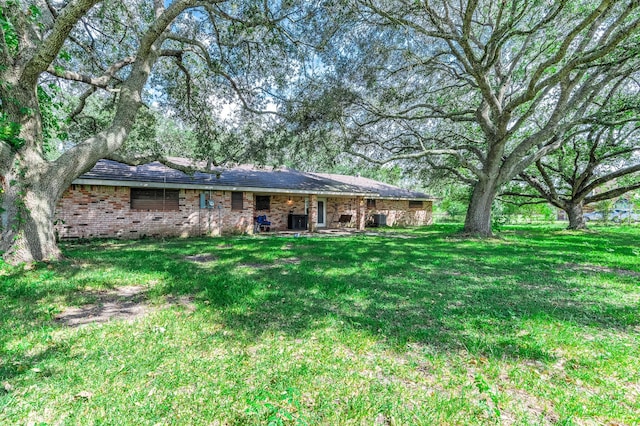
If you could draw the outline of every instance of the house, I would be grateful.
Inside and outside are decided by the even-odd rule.
[[[205,173],[199,172],[188,174],[157,162],[136,166],[132,166],[109,160],[100,160],[92,169],[75,180],[58,202],[54,221],[57,235],[62,239],[109,237],[126,238],[139,238],[145,236],[178,236],[219,235],[225,233],[252,233],[259,230],[256,226],[256,217],[265,215],[270,223],[269,230],[307,230],[313,232],[322,228],[349,227],[362,230],[368,225],[426,225],[432,222],[432,197],[426,194],[403,189],[366,178],[318,173],[306,173],[287,168],[275,169],[243,166]],[[187,160],[172,160],[187,166]]]

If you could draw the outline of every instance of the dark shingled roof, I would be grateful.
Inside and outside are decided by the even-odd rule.
[[[319,173],[309,173],[317,176],[346,184],[352,185],[365,190],[377,193],[381,198],[398,199],[423,199],[430,200],[434,198],[433,196],[420,192],[408,190],[367,178],[343,175]]]
[[[262,189],[266,192],[270,190],[279,190],[304,191],[312,193],[334,193],[357,194],[374,197],[378,196],[389,198],[432,199],[430,195],[406,190],[369,179],[346,176],[314,173],[306,173],[286,168],[279,169],[259,168],[244,166],[220,169],[213,173],[196,172],[190,175],[157,162],[136,166],[129,165],[110,160],[100,160],[91,170],[78,178],[76,183],[87,183],[84,181],[116,181],[121,182],[184,185],[227,188],[231,190],[251,188],[255,191]],[[188,160],[171,159],[179,164],[188,165]]]

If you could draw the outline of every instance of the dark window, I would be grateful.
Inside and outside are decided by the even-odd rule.
[[[270,210],[270,196],[258,196],[260,195],[256,196],[256,204],[255,209],[258,210]]]
[[[131,188],[130,195],[130,206],[132,210],[143,210],[166,211],[175,211],[179,210],[179,190],[173,189],[151,188]]]
[[[423,208],[423,201],[410,200],[409,203],[409,208]]]
[[[231,209],[234,210],[243,210],[243,193],[241,192],[232,192],[231,205]]]
[[[367,199],[366,202],[367,208],[370,209],[375,209],[376,207],[376,200],[374,199]]]

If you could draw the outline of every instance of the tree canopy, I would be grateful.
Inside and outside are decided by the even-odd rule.
[[[297,44],[302,30],[300,23],[316,7],[301,2],[273,1],[176,0],[171,2],[144,0],[73,0],[66,2],[52,0],[2,1],[0,12],[0,172],[2,188],[0,252],[10,261],[57,258],[59,254],[51,226],[56,202],[62,193],[75,178],[92,167],[101,157],[133,162],[150,159],[130,157],[137,150],[119,151],[134,129],[135,121],[155,118],[141,109],[145,104],[159,106],[168,117],[179,117],[186,124],[197,122],[203,127],[194,129],[202,140],[216,130],[202,121],[203,114],[222,110],[226,104],[240,104],[247,110],[257,113],[266,109],[277,110],[278,94],[287,83],[299,61],[295,55],[302,50]],[[214,162],[219,154],[211,147],[200,152]],[[151,151],[153,156],[162,158],[163,150]],[[144,126],[138,126],[137,131],[150,131]]]
[[[335,6],[334,15],[342,17],[342,25],[328,26],[333,41],[319,54],[331,72],[316,95],[318,99],[333,99],[318,104],[331,106],[331,115],[324,109],[312,108],[307,114],[341,137],[352,154],[380,163],[397,160],[419,162],[426,167],[443,169],[473,187],[464,229],[471,233],[486,235],[491,233],[491,205],[500,188],[531,165],[562,145],[562,135],[601,114],[605,105],[608,109],[627,108],[610,103],[638,68],[640,7],[637,1],[588,0],[536,1],[445,0],[434,2],[356,0]]]

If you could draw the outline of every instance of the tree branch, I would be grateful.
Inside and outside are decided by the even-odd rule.
[[[554,205],[560,203],[560,198],[553,194],[540,182],[534,177],[530,175],[522,172],[519,176],[532,188],[539,194],[531,197],[542,198],[554,204]]]
[[[50,33],[38,48],[36,52],[31,58],[26,65],[20,79],[27,87],[36,85],[40,74],[46,71],[55,58],[62,47],[72,29],[80,19],[83,16],[101,0],[76,0],[68,3],[58,15],[55,21]]]
[[[547,186],[549,193],[553,199],[559,200],[560,198],[557,192],[553,181],[547,172],[541,160],[535,161],[536,167],[540,173],[544,181]]]
[[[110,66],[102,76],[98,77],[94,77],[83,75],[82,74],[67,70],[62,70],[58,68],[51,66],[47,69],[47,72],[52,75],[67,80],[81,82],[99,88],[106,89],[111,79],[112,79],[116,72],[125,67],[134,63],[136,59],[135,57],[128,57]]]
[[[594,180],[588,185],[584,188],[584,192],[588,193],[592,191],[596,188],[607,182],[614,180],[620,177],[635,173],[640,171],[640,164],[635,164],[635,165],[620,169]]]
[[[196,172],[213,173],[221,173],[223,169],[221,168],[214,168],[201,162],[197,162],[193,161],[187,164],[183,162],[175,161],[176,159],[159,154],[154,154],[134,157],[122,155],[116,151],[108,154],[103,158],[128,165],[135,166],[146,164],[153,162],[159,162],[173,169],[181,171],[190,176]]]
[[[536,195],[518,193],[516,192],[504,192],[500,193],[499,197],[502,201],[512,205],[521,206],[530,205],[551,204],[554,206],[562,209],[562,206],[558,205],[554,202],[545,199]],[[501,198],[505,196],[509,197],[528,198],[536,201],[517,202],[510,200]]]
[[[53,173],[58,181],[69,184],[73,179],[90,169],[95,162],[120,148],[133,126],[137,112],[141,104],[141,92],[147,81],[153,67],[161,52],[160,46],[164,40],[162,36],[164,32],[179,14],[195,5],[196,0],[176,0],[157,18],[147,30],[140,41],[131,72],[122,85],[116,108],[116,112],[111,124],[108,128],[65,152],[49,166],[48,173]]]
[[[588,197],[585,198],[585,203],[590,203],[602,201],[610,199],[617,197],[626,193],[640,188],[640,182],[622,187],[621,187]]]
[[[94,93],[95,93],[97,89],[94,85],[87,90],[80,96],[78,105],[76,107],[71,113],[68,118],[75,121],[75,119],[78,115],[82,113],[86,104],[86,100]]]

